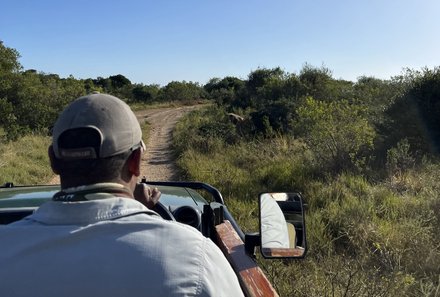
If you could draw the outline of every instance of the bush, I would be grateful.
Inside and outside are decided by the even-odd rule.
[[[293,104],[286,100],[282,100],[269,104],[263,108],[257,111],[250,114],[251,119],[257,133],[261,133],[266,136],[270,137],[274,136],[275,132],[282,134],[287,134],[292,132],[292,125],[294,114],[294,108]]]
[[[320,163],[323,171],[338,172],[358,168],[364,164],[360,163],[368,156],[367,151],[372,148],[375,135],[375,131],[363,115],[364,110],[358,106],[352,105],[348,102],[343,100],[328,103],[321,101],[317,101],[310,97],[298,108],[295,130],[298,135],[303,137],[310,149],[314,152],[318,162]]]
[[[410,146],[408,141],[406,138],[398,142],[396,147],[389,149],[387,153],[387,160],[386,167],[388,171],[389,175],[401,175],[405,171],[414,167],[415,165],[415,159],[412,154],[410,150]]]
[[[197,83],[189,82],[184,81],[182,82],[173,81],[173,82],[168,83],[165,87],[161,88],[158,94],[158,99],[162,101],[180,101],[186,104],[195,104],[198,100],[206,98],[205,92],[202,87],[200,87]]]
[[[439,154],[440,148],[440,66],[431,70],[426,68],[421,71],[408,70],[401,76],[395,78],[395,81],[401,85],[403,90],[386,112],[388,119],[384,126],[383,132],[387,137],[387,143],[389,147],[393,146],[399,141],[404,138],[408,139],[409,144],[414,152],[418,151],[435,155]]]

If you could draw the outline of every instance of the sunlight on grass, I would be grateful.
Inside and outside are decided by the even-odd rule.
[[[174,136],[174,144],[179,155],[178,164],[189,180],[197,180],[212,184],[222,192],[229,209],[241,227],[247,232],[258,231],[258,193],[266,191],[301,191],[307,205],[306,221],[309,250],[307,259],[300,262],[258,260],[281,296],[436,296],[439,287],[440,239],[440,165],[431,162],[383,180],[373,181],[363,175],[346,172],[335,174],[322,174],[323,168],[301,141],[287,136],[277,136],[267,139],[261,138],[243,140],[230,135],[235,131],[225,129],[225,124],[216,125],[209,121],[219,121],[222,117],[218,110],[213,110],[211,115],[200,111],[184,118],[179,124]]]
[[[50,137],[38,136],[25,136],[16,141],[5,144],[0,144],[0,170],[1,168],[0,184],[4,184],[6,182],[12,182],[17,185],[45,184],[52,178],[53,174],[49,164],[49,160],[47,154],[47,149],[50,143]]]

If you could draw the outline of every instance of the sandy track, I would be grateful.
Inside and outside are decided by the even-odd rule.
[[[179,180],[178,172],[176,168],[173,153],[171,148],[172,140],[172,133],[179,119],[188,112],[201,107],[201,105],[196,106],[187,106],[172,108],[163,108],[139,111],[135,112],[139,122],[149,121],[150,125],[150,131],[149,140],[145,139],[147,148],[142,160],[141,169],[141,177],[145,176],[148,181],[174,181]],[[54,176],[49,182],[49,184],[60,184],[59,176]]]
[[[174,181],[179,180],[178,172],[175,165],[173,153],[171,148],[172,140],[172,133],[179,119],[187,113],[199,107],[200,106],[182,106],[184,107],[156,109],[146,111],[136,112],[139,121],[141,122],[145,120],[150,124],[150,134],[146,144],[147,149],[143,156],[141,169],[142,175],[146,177],[147,181]]]

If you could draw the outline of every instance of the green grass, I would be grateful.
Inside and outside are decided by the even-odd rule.
[[[51,138],[47,136],[33,135],[27,135],[16,141],[6,143],[4,142],[0,143],[0,185],[1,185],[7,182],[12,182],[16,185],[23,185],[46,184],[52,180],[55,174],[51,171],[47,150],[51,142]],[[141,124],[141,128],[143,132],[143,138],[145,142],[148,140],[150,125],[146,122]]]
[[[132,110],[134,111],[138,111],[148,109],[166,108],[177,107],[185,105],[185,103],[180,101],[168,101],[166,102],[157,102],[145,104],[146,103],[131,103],[129,104]],[[198,104],[210,104],[210,101],[206,100],[201,100],[196,103]],[[191,102],[191,104],[195,104],[195,102]]]
[[[141,103],[131,103],[129,104],[131,109],[134,111],[138,111],[147,109],[151,109],[164,108],[181,106],[183,104],[182,103],[175,101],[177,102],[173,102],[153,103],[149,104]]]
[[[390,176],[382,181],[349,172],[336,174],[325,173],[300,140],[282,136],[269,139],[241,139],[228,143],[231,135],[211,133],[217,131],[215,123],[222,120],[218,110],[194,112],[180,122],[174,134],[175,147],[179,155],[179,164],[187,179],[211,183],[223,193],[228,207],[242,228],[247,232],[257,231],[258,221],[257,196],[262,191],[301,191],[308,205],[306,220],[309,252],[306,260],[295,262],[259,260],[281,296],[439,296],[440,288],[440,184],[440,165],[433,163],[420,164],[416,169],[408,169],[397,176]],[[210,127],[210,135],[202,135],[205,127]]]
[[[48,147],[50,143],[50,137],[44,136],[25,136],[16,141],[7,143],[0,143],[0,168],[1,172],[0,179],[0,184],[4,184],[6,182],[12,182],[17,185],[45,184],[50,181],[53,176],[49,163],[47,152]]]

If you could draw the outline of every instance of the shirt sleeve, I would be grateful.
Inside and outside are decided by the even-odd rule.
[[[198,296],[212,296],[223,297],[238,296],[236,297],[244,296],[237,277],[234,271],[222,252],[210,239],[206,239],[205,242],[203,260],[201,270],[199,289],[200,295]]]
[[[283,213],[275,200],[268,195],[262,196],[261,209],[262,214],[261,217],[261,235],[262,247],[267,248],[289,248],[289,237],[285,218]]]

